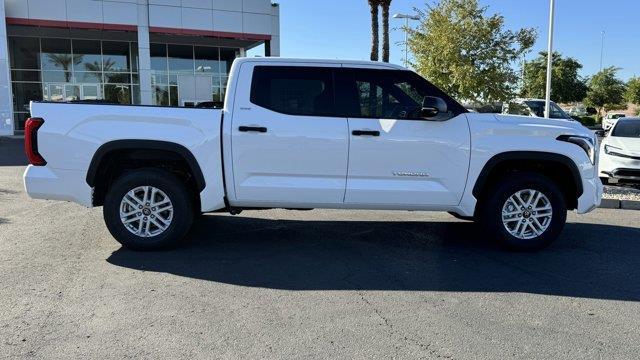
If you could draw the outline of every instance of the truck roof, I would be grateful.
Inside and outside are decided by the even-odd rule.
[[[354,60],[323,59],[288,58],[275,57],[256,57],[252,58],[239,58],[235,61],[239,63],[250,62],[262,62],[285,63],[290,63],[311,64],[319,66],[324,65],[338,65],[342,64],[357,67],[363,67],[383,69],[408,70],[407,69],[399,65],[381,62]]]

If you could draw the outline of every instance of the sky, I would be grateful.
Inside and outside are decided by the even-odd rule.
[[[556,0],[554,40],[554,51],[558,51],[564,55],[574,57],[584,65],[581,76],[590,76],[600,69],[601,31],[605,31],[603,65],[620,67],[619,76],[625,80],[635,75],[640,75],[640,26],[633,20],[640,12],[640,0]],[[281,56],[311,58],[368,60],[370,51],[370,18],[367,0],[275,0],[281,5]],[[505,17],[505,27],[515,30],[525,27],[534,27],[538,32],[538,39],[527,59],[533,58],[540,51],[546,50],[547,45],[549,0],[480,0],[481,5],[488,6],[488,14],[499,13]],[[404,33],[401,28],[404,24],[404,20],[391,19],[391,63],[403,64],[404,38]],[[426,0],[392,0],[391,13],[412,13],[414,8],[426,9]]]

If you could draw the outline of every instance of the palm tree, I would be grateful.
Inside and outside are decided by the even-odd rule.
[[[390,51],[389,16],[389,11],[392,0],[380,0],[380,4],[382,8],[383,30],[383,38],[382,61],[389,63]]]
[[[380,0],[367,0],[370,7],[371,19],[372,44],[371,49],[371,53],[370,57],[371,61],[379,61],[379,30],[378,11],[378,7],[380,4]]]
[[[71,69],[72,65],[79,65],[82,61],[83,56],[81,55],[62,54],[48,53],[47,57],[50,63],[57,67],[61,67],[64,71],[65,82],[70,82],[71,78]]]

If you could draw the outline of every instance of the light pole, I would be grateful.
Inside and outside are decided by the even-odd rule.
[[[600,71],[602,71],[603,65],[603,54],[604,48],[605,30],[601,31],[601,46],[600,63]]]
[[[554,20],[555,0],[550,0],[549,25],[549,27],[547,57],[546,88],[545,105],[545,109],[544,114],[545,118],[550,118],[550,111],[552,71],[553,40]]]
[[[393,15],[393,18],[398,19],[405,19],[405,56],[404,63],[405,67],[408,67],[408,36],[409,24],[409,20],[420,20],[419,16],[414,15],[410,15],[398,13],[398,14]]]

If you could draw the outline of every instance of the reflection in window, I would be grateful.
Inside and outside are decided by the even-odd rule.
[[[173,45],[169,44],[168,47],[168,57],[169,72],[194,73],[194,61],[193,46],[185,45]]]
[[[101,46],[100,41],[88,40],[73,40],[73,53],[79,57],[80,63],[75,69],[77,71],[83,71],[102,72],[102,63]]]
[[[155,94],[153,100],[155,105],[172,106],[183,106],[188,102],[196,105],[204,100],[211,101],[223,101],[224,93],[228,80],[228,72],[233,62],[240,54],[239,49],[202,46],[163,44],[151,43],[150,47],[153,90]],[[210,93],[202,94],[200,85],[206,81],[201,77],[208,77]],[[193,99],[193,88],[197,88],[196,99]],[[181,99],[181,95],[189,98]]]
[[[40,52],[39,38],[32,38],[12,37],[9,38],[10,58],[10,65],[12,69],[40,69],[38,55]]]
[[[218,74],[220,71],[219,48],[195,46],[195,71],[198,73],[213,73]]]
[[[23,130],[24,118],[28,117],[29,101],[34,100],[59,101],[68,101],[85,100],[89,101],[102,100],[123,104],[140,103],[140,94],[132,94],[132,90],[139,92],[137,68],[137,53],[130,49],[138,47],[136,43],[112,41],[74,39],[61,39],[26,37],[9,37],[9,43],[16,130]]]
[[[131,89],[130,85],[120,84],[117,85],[113,84],[106,84],[104,88],[105,90],[105,100],[111,103],[122,104],[131,104]]]
[[[130,58],[129,43],[123,42],[103,41],[102,45],[103,51],[103,71],[123,71],[125,72],[130,70]]]

